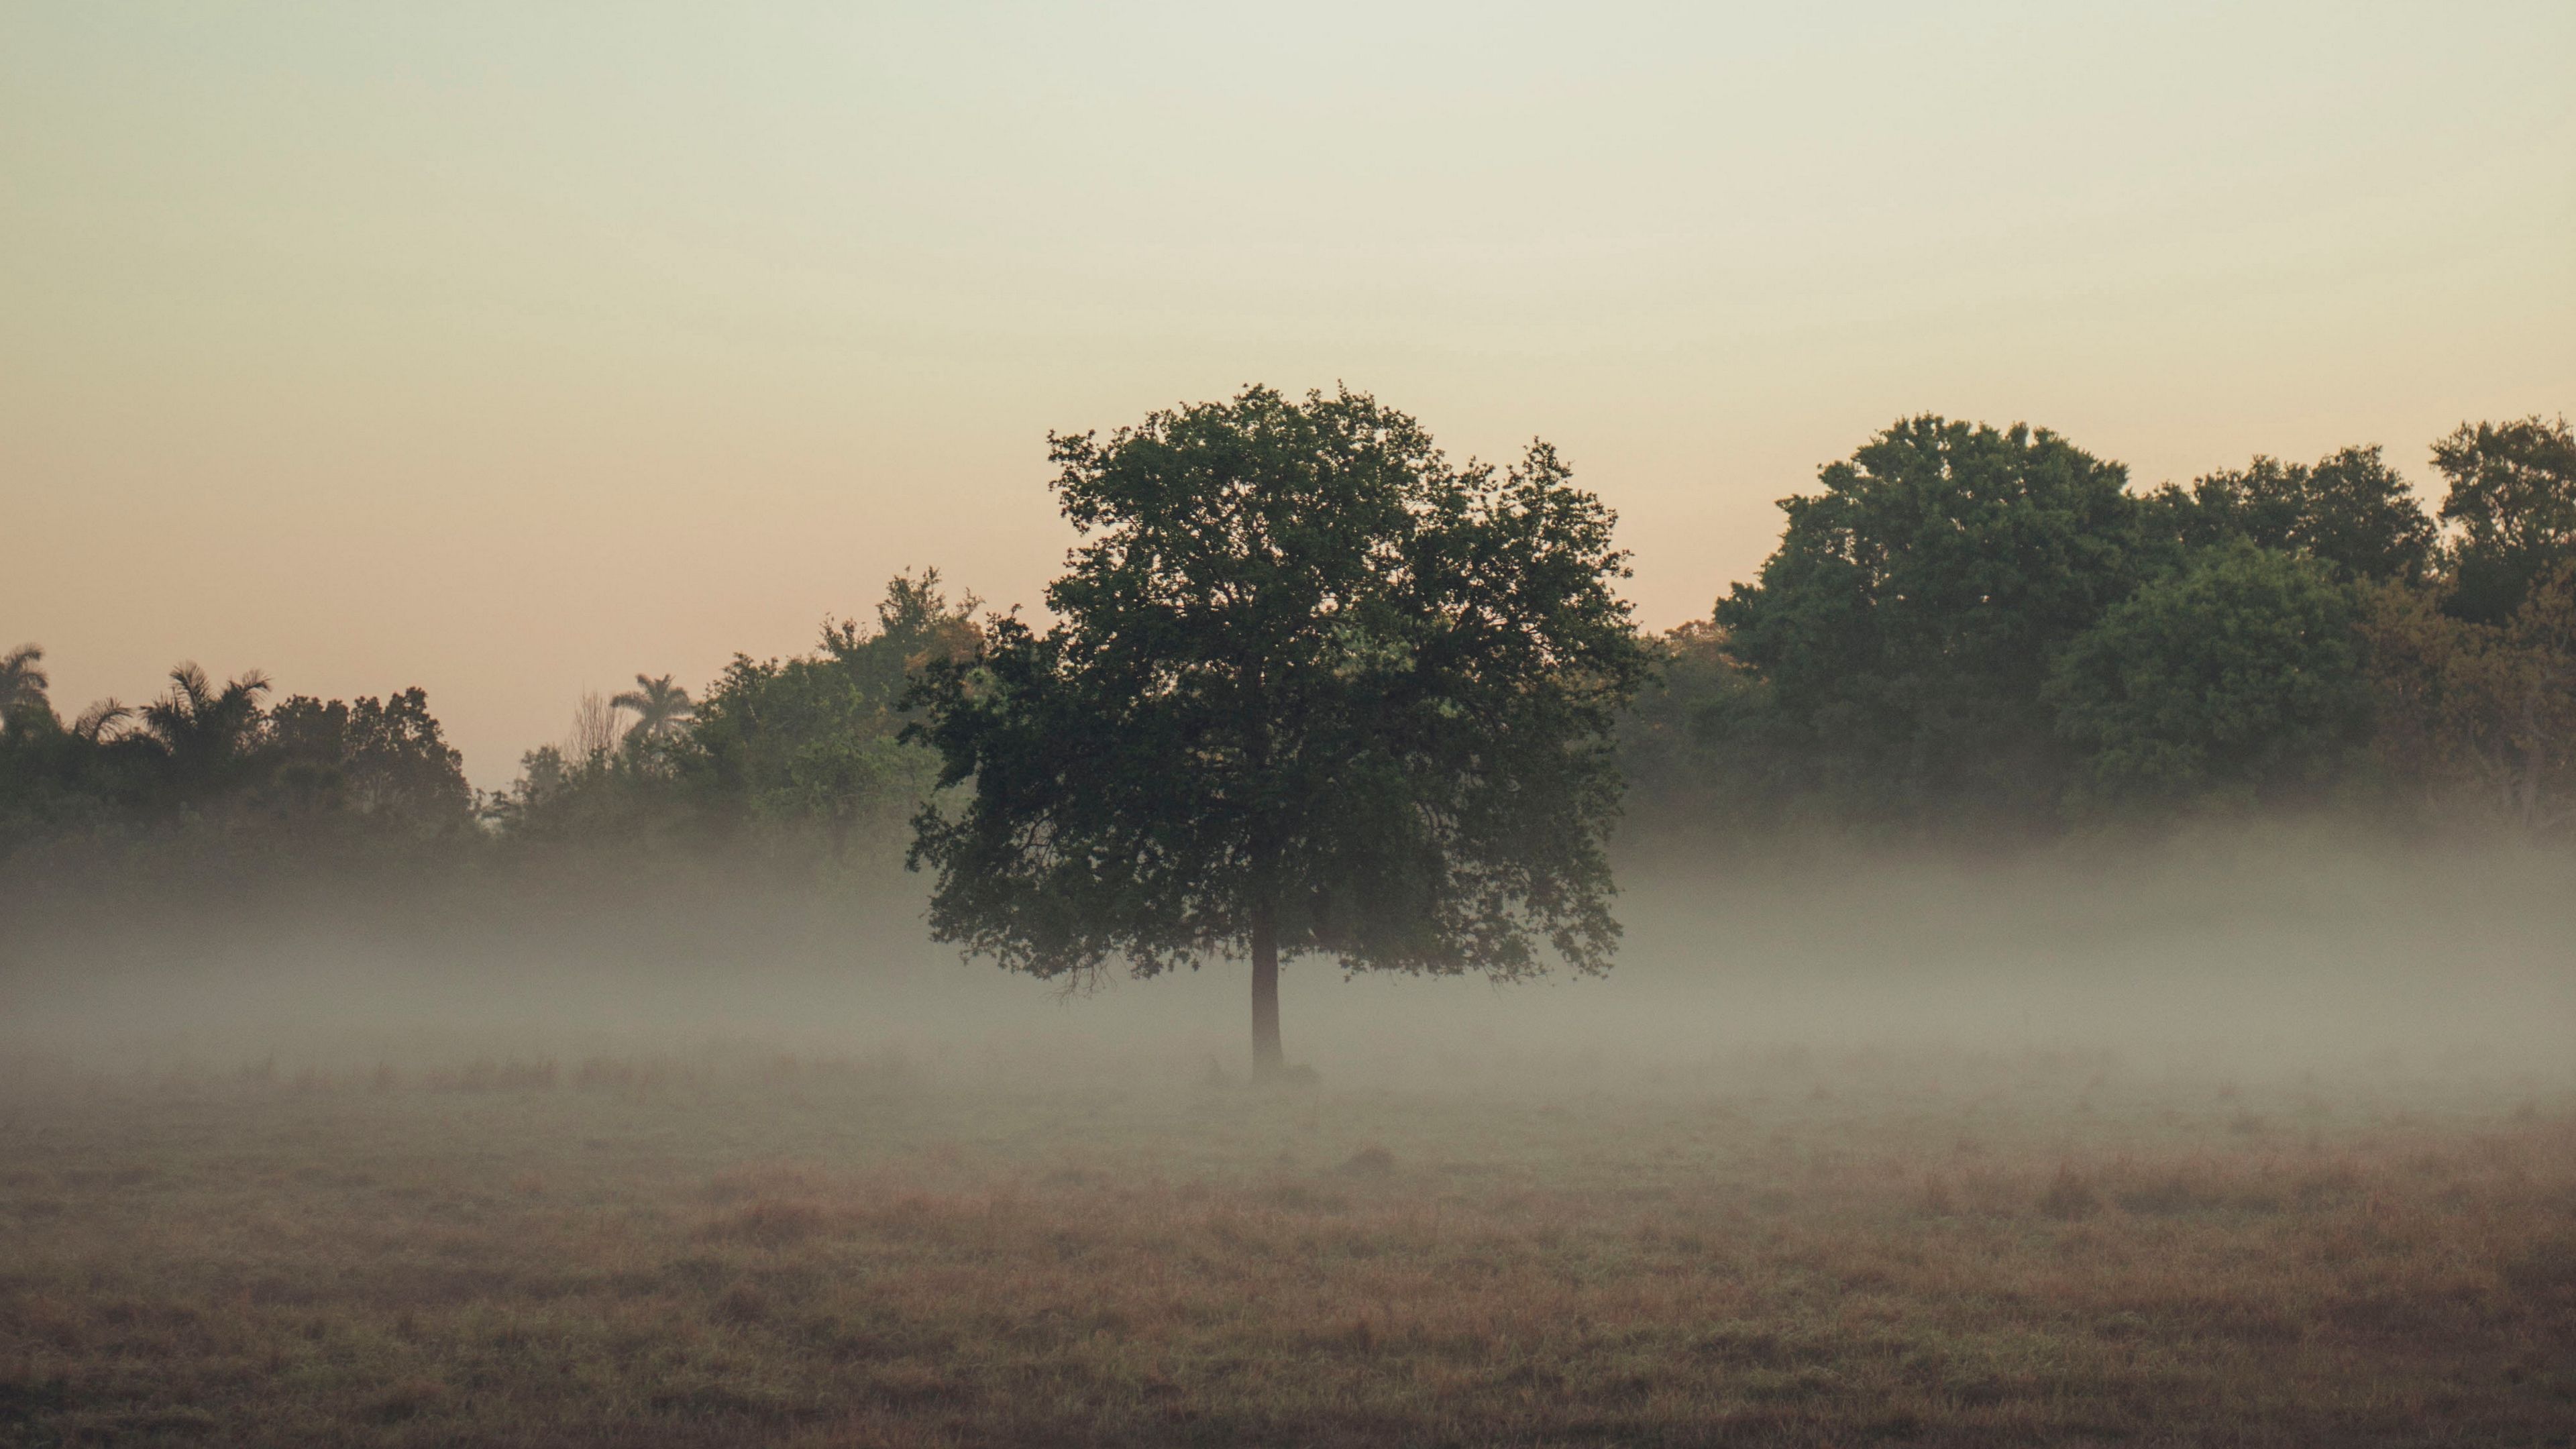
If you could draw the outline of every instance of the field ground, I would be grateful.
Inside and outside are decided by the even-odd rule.
[[[477,1444],[2570,1444],[2576,1437],[2576,1107],[2563,1082],[2445,1082],[2384,1067],[2239,1085],[2076,1053],[1768,1052],[1586,1087],[1579,1067],[1504,1061],[1453,1091],[1322,1086],[1261,1093],[1179,1065],[785,1058],[737,1047],[663,1055],[492,1058],[323,1073],[273,1065],[83,1071],[18,1062],[0,1078],[0,1443]]]

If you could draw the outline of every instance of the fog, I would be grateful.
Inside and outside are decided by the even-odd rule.
[[[351,862],[266,878],[233,860],[178,882],[67,876],[0,901],[0,1408],[97,1442],[614,1444],[1273,1443],[1479,1443],[2541,1443],[2566,1425],[2576,1329],[2576,858],[2503,847],[2394,849],[2284,826],[1993,856],[1789,846],[1756,856],[1630,847],[1622,871],[1626,947],[1607,977],[1522,983],[1361,977],[1309,960],[1282,973],[1288,1072],[1254,1083],[1244,963],[1071,994],[928,942],[919,879],[567,854],[373,883]]]
[[[1345,973],[1311,957],[1282,973],[1287,1053],[1326,1087],[1542,1091],[1685,1087],[1698,1074],[1802,1061],[2075,1054],[2115,1069],[2263,1080],[2326,1071],[2387,1084],[2430,1075],[2526,1091],[2567,1087],[2576,1071],[2576,859],[2503,846],[2388,849],[2283,826],[1982,859],[1817,847],[1747,861],[1632,847],[1621,869],[1624,945],[1610,974],[1517,984]],[[966,959],[926,938],[918,879],[893,871],[821,885],[667,861],[577,880],[420,886],[315,875],[149,887],[62,880],[18,894],[0,981],[0,1051],[19,1064],[91,1069],[436,1067],[472,1057],[740,1053],[899,1060],[932,1076],[1107,1070],[1152,1081],[1239,1078],[1246,1068],[1246,969],[1241,962],[1075,991]]]

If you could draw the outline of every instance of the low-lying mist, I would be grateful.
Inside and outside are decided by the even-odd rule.
[[[1345,975],[1327,960],[1294,961],[1283,974],[1287,1050],[1331,1087],[1660,1088],[1808,1052],[1874,1055],[2077,1053],[2140,1070],[2256,1077],[2340,1069],[2563,1085],[2576,1065],[2576,858],[2508,846],[2396,849],[2280,827],[1987,859],[1810,848],[1755,862],[1633,847],[1622,867],[1623,950],[1608,976],[1496,987],[1479,980]],[[1111,979],[1084,993],[1002,971],[926,939],[918,880],[893,870],[824,882],[649,859],[576,879],[353,884],[354,877],[304,873],[175,888],[59,882],[18,896],[0,973],[0,1048],[20,1062],[102,1068],[267,1061],[328,1071],[497,1057],[745,1050],[839,1057],[897,1054],[921,1070],[1003,1076],[1080,1067],[1222,1076],[1246,1065],[1246,968],[1225,960],[1168,979]]]
[[[2423,1444],[2549,1443],[2576,1402],[2575,860],[2512,848],[2392,851],[2278,827],[2000,859],[1804,848],[1753,860],[1631,848],[1623,869],[1626,948],[1607,977],[1516,985],[1286,971],[1287,1080],[1254,1086],[1244,964],[1068,994],[929,943],[915,878],[782,879],[771,865],[588,860],[373,884],[354,866],[142,884],[99,876],[0,899],[0,1225],[0,1413],[68,1442],[728,1445],[1388,1443]]]

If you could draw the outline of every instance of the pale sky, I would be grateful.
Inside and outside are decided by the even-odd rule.
[[[1455,453],[1505,457],[1542,435],[1621,513],[1641,618],[1660,628],[1704,613],[1777,539],[1776,501],[1895,418],[1917,412],[2054,427],[2148,482],[2374,441],[2422,485],[2427,443],[2462,420],[2576,410],[2576,3],[2441,4],[1157,5],[8,4],[0,8],[0,645],[42,643],[66,714],[103,693],[145,699],[178,659],[330,697],[425,686],[479,785],[504,784],[522,750],[563,735],[576,696],[649,670],[700,685],[732,654],[803,650],[825,613],[865,615],[891,573],[927,563],[996,604],[1033,603],[1072,539],[1046,492],[1045,432],[1110,427],[1257,380],[1295,391],[1343,380],[1417,416]]]

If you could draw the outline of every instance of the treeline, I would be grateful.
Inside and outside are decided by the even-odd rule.
[[[38,845],[210,845],[243,852],[287,846],[418,848],[460,842],[474,833],[476,801],[422,689],[347,702],[296,695],[270,704],[271,681],[256,671],[216,685],[195,663],[178,666],[163,697],[140,707],[104,700],[67,722],[51,706],[42,651],[31,644],[0,655],[0,857]]]
[[[2412,830],[2492,823],[2539,835],[2568,831],[2576,751],[2576,440],[2564,419],[2464,425],[2431,449],[2447,491],[2431,516],[2377,448],[2347,448],[2308,466],[2259,456],[2244,468],[2138,493],[2121,468],[2042,430],[1999,430],[1927,417],[1901,422],[1821,473],[1822,492],[1784,500],[1786,531],[1754,582],[1736,584],[1710,617],[1659,640],[1665,676],[1633,709],[1624,732],[1633,819],[1745,835],[1796,825],[1920,834],[2028,833],[2258,809],[2336,809]]]
[[[891,581],[873,627],[827,620],[815,651],[789,660],[737,658],[696,698],[669,678],[638,677],[635,691],[583,700],[567,740],[528,752],[516,782],[500,792],[474,792],[420,689],[347,703],[297,696],[269,705],[270,681],[256,672],[216,685],[193,663],[174,669],[168,693],[139,709],[108,700],[65,722],[51,705],[41,650],[29,645],[0,658],[0,856],[46,845],[108,852],[214,848],[233,855],[335,853],[380,859],[528,854],[569,846],[605,852],[734,847],[833,859],[895,838],[936,771],[926,751],[899,741],[908,680],[929,661],[974,649],[976,599],[948,600],[935,570]]]
[[[739,654],[695,699],[668,679],[638,678],[635,692],[583,700],[568,741],[529,752],[515,784],[483,802],[486,821],[502,837],[533,844],[731,845],[846,859],[852,848],[894,842],[937,774],[930,751],[902,740],[908,687],[925,665],[974,653],[982,637],[973,596],[951,601],[935,568],[890,581],[872,630],[854,621],[826,620],[814,652],[761,662]]]
[[[2307,465],[2262,458],[2190,484],[2131,490],[2124,469],[2048,432],[1922,418],[1900,422],[1821,474],[1822,491],[1788,499],[1780,548],[1706,618],[1652,640],[1660,674],[1626,713],[1617,742],[1636,834],[1744,842],[1804,829],[1927,837],[2013,836],[2268,809],[2340,811],[2391,829],[2501,828],[2564,837],[2576,812],[2576,439],[2564,419],[2465,425],[2431,450],[2446,493],[2431,514],[2376,448],[2349,448]],[[478,860],[563,850],[769,852],[797,862],[889,859],[938,769],[930,750],[904,739],[909,685],[929,663],[974,656],[984,638],[974,598],[949,599],[935,571],[892,581],[871,625],[829,620],[811,653],[763,662],[741,656],[694,695],[664,676],[581,706],[570,738],[529,753],[510,788],[478,796],[419,689],[347,702],[274,694],[258,673],[217,683],[191,664],[174,671],[167,694],[136,709],[108,700],[64,720],[33,645],[0,657],[0,856],[62,846]]]

